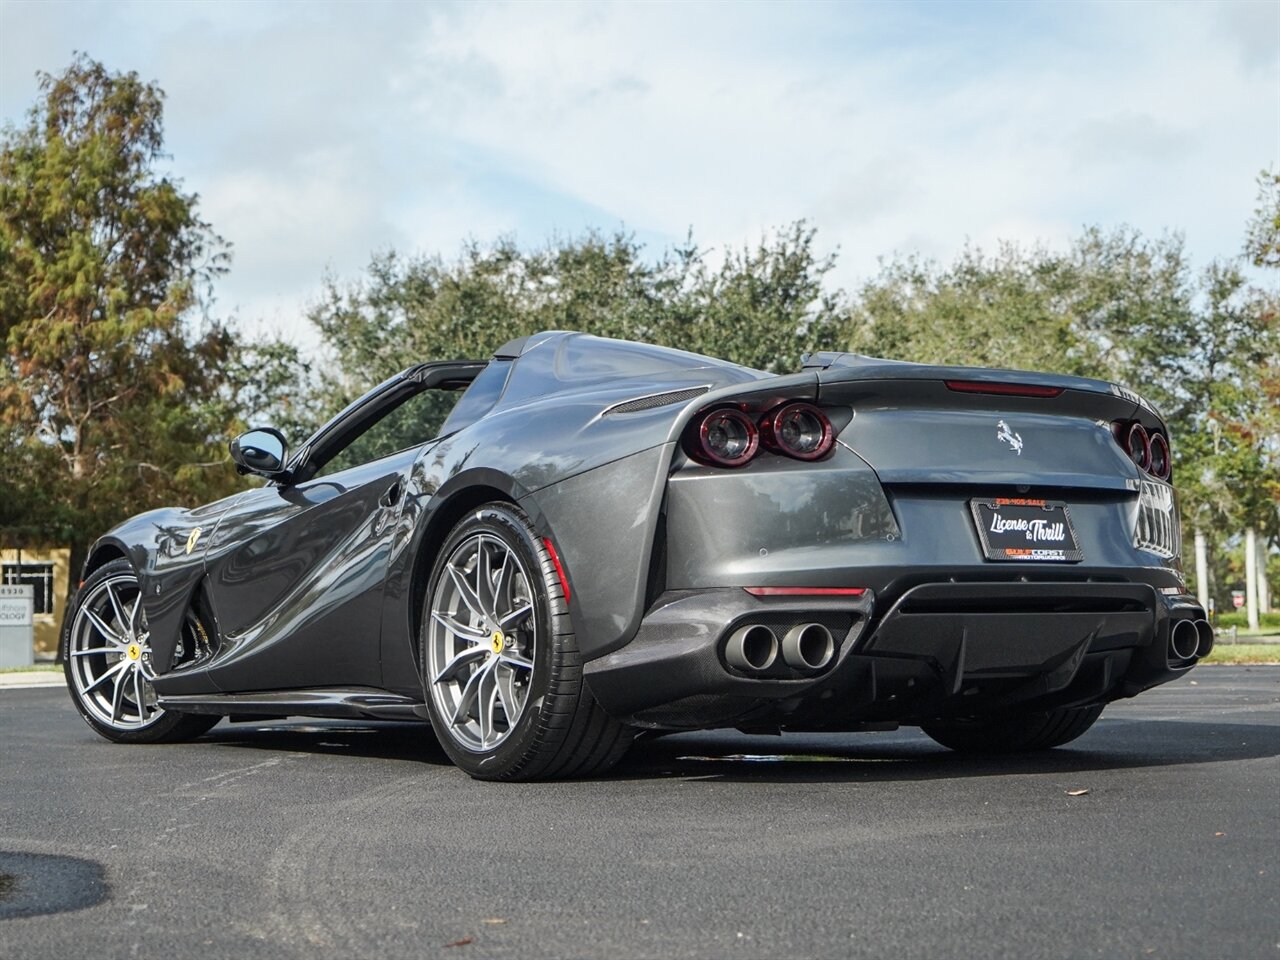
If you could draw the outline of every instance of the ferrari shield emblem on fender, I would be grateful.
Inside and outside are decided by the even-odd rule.
[[[202,531],[202,527],[197,527],[192,530],[187,539],[185,551],[188,555],[192,553],[201,535]]]

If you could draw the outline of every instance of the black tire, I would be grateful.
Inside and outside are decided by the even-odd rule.
[[[100,719],[86,702],[86,698],[79,688],[75,674],[77,667],[71,647],[81,607],[88,600],[94,596],[100,586],[108,581],[124,584],[126,578],[136,583],[136,575],[128,560],[118,559],[96,570],[80,587],[66,617],[61,637],[61,653],[67,686],[72,700],[83,719],[99,735],[112,742],[134,744],[174,743],[191,740],[207,732],[222,718],[215,716],[187,714],[158,708],[145,724],[131,728],[111,724]]]
[[[1045,750],[1063,745],[1083,735],[1102,714],[1103,705],[1083,708],[1063,708],[1042,712],[1018,714],[994,718],[940,720],[922,725],[923,731],[935,741],[952,750],[965,753],[1012,753]]]
[[[471,776],[483,780],[522,781],[540,779],[589,777],[603,773],[619,761],[633,740],[633,730],[607,715],[585,686],[580,652],[554,560],[524,512],[515,504],[495,501],[472,511],[454,527],[442,547],[431,574],[421,622],[419,644],[425,697],[439,745],[455,764]],[[518,556],[528,576],[537,641],[532,652],[532,668],[523,708],[502,739],[490,749],[477,749],[462,742],[432,693],[428,651],[433,598],[447,574],[445,566],[464,543],[480,534],[495,538]]]

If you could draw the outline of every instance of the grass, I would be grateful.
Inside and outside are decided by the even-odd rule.
[[[1208,657],[1202,662],[1208,664],[1243,664],[1280,663],[1280,644],[1259,644],[1237,643],[1231,644],[1217,643]]]
[[[51,662],[38,662],[30,666],[23,666],[0,668],[0,673],[39,672],[62,672],[62,666]]]
[[[1251,630],[1247,628],[1237,628],[1236,635],[1241,638],[1268,637],[1272,637],[1280,635],[1280,630],[1274,627],[1263,627],[1256,630]],[[1226,628],[1215,628],[1218,636],[1230,636],[1230,627]]]

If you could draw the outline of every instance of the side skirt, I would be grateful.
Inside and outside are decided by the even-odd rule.
[[[373,688],[353,687],[254,692],[238,694],[198,694],[159,696],[159,707],[184,713],[256,717],[296,717],[373,719],[426,722],[428,716],[425,704],[412,698]]]

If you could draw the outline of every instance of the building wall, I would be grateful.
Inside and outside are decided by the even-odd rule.
[[[70,548],[26,548],[21,550],[9,549],[0,550],[0,570],[20,564],[24,567],[28,565],[52,565],[53,575],[51,612],[34,614],[34,652],[37,659],[55,657],[60,639],[63,613],[66,605],[70,585],[69,572]]]

